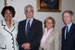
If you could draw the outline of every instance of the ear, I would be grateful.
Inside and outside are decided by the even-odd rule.
[[[72,16],[72,20],[74,17],[75,16]]]
[[[26,15],[26,12],[23,13]]]

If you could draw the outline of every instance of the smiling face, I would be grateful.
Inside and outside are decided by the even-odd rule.
[[[9,9],[7,9],[4,14],[4,19],[7,21],[11,21],[13,14],[12,16],[12,11],[11,13]]]
[[[53,28],[54,25],[52,19],[48,19],[46,22],[46,28],[49,29]]]
[[[67,25],[71,23],[73,18],[74,17],[69,14],[69,13],[65,12],[67,13],[64,13],[63,18],[64,24]]]
[[[33,7],[27,7],[25,13],[27,18],[30,19],[33,17],[34,12],[32,8]]]

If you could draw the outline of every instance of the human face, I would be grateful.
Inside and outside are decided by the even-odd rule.
[[[26,12],[25,13],[27,18],[30,19],[32,18],[34,13],[32,8],[31,7],[27,7],[26,10]]]
[[[63,20],[65,25],[67,25],[71,23],[73,18],[73,15],[72,17],[69,13],[65,12],[67,13],[64,13]]]
[[[53,28],[53,23],[52,19],[48,19],[46,22],[46,28],[49,29]]]
[[[12,17],[12,12],[9,12],[11,11],[7,9],[5,12],[4,17],[5,20],[7,21],[11,21]]]

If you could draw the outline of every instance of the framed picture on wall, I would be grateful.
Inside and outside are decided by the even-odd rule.
[[[4,6],[8,5],[7,4],[7,0],[4,0]]]
[[[37,11],[40,12],[61,12],[61,0],[37,0]]]

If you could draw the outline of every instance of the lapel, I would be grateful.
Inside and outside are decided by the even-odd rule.
[[[10,30],[7,26],[5,20],[2,20],[2,23],[3,29],[12,35],[12,31],[13,32],[15,28],[15,23],[13,19],[12,21],[12,27],[10,32]]]
[[[70,29],[68,34],[67,39],[70,39],[71,35],[72,36],[74,29],[74,25],[73,23]]]
[[[23,37],[27,37],[25,35],[25,31],[26,21],[25,19],[20,26],[21,26],[21,30],[23,30],[21,32],[23,33]],[[20,29],[19,28],[19,30],[20,30]]]
[[[32,32],[35,25],[35,19],[33,19],[33,21],[29,31],[27,39],[24,39],[27,41],[31,38]],[[23,35],[25,38],[25,33],[26,21],[28,19],[24,20],[23,25],[22,23],[22,27],[23,29],[22,28],[24,35]]]
[[[45,43],[45,47],[47,47],[48,44],[49,46],[49,40],[53,40],[54,38],[55,33],[54,29],[53,29],[47,38]]]
[[[62,38],[65,39],[65,28],[66,28],[65,26],[62,30]]]
[[[29,33],[30,31],[31,33],[31,29],[32,31],[35,25],[35,20],[34,18],[31,26],[30,29]]]

